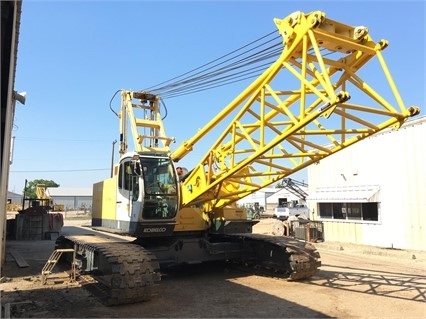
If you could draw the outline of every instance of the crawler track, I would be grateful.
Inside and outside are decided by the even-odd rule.
[[[320,254],[312,244],[288,237],[280,236],[274,236],[258,234],[237,234],[228,236],[236,237],[243,242],[245,246],[249,248],[249,254],[241,261],[258,268],[260,267],[275,274],[281,274],[289,280],[301,280],[309,278],[317,274],[321,265]]]
[[[82,274],[89,273],[97,282],[92,282],[85,280],[82,284],[106,305],[116,305],[133,303],[150,300],[153,296],[158,294],[158,285],[161,279],[159,268],[159,264],[154,255],[143,248],[143,247],[126,242],[115,241],[110,239],[87,235],[81,236],[63,236],[57,239],[57,248],[66,248],[75,247],[77,255],[77,262],[79,270]]]
[[[80,235],[76,236],[62,236],[58,238],[56,248],[74,248],[76,253],[76,266],[79,271],[81,284],[103,303],[107,305],[116,305],[134,303],[150,300],[153,296],[158,294],[158,285],[161,279],[160,270],[160,263],[154,254],[141,246],[130,242],[90,235]],[[319,253],[312,244],[288,237],[245,233],[224,235],[222,240],[239,245],[231,245],[232,249],[239,247],[237,251],[232,251],[233,258],[230,259],[233,263],[253,267],[264,275],[269,274],[286,278],[288,280],[303,280],[316,275],[321,264]],[[224,261],[230,252],[225,249],[221,252]]]

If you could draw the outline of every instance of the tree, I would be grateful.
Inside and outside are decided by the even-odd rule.
[[[25,198],[32,199],[37,199],[36,189],[37,185],[41,184],[48,188],[48,187],[53,188],[59,187],[60,185],[53,181],[52,180],[36,179],[37,180],[30,181],[26,186],[23,193]]]

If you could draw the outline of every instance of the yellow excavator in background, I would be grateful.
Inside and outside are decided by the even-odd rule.
[[[22,209],[18,212],[28,214],[45,214],[49,213],[52,209],[53,202],[51,198],[47,192],[47,188],[45,184],[36,184],[35,190],[36,198],[25,198],[25,196],[23,200]],[[29,201],[29,204],[25,205],[25,201]]]
[[[37,184],[36,186],[35,193],[36,191],[37,200],[40,201],[40,205],[48,208],[48,210],[57,211],[64,211],[65,209],[64,205],[62,204],[57,204],[53,203],[53,201],[51,197],[48,193],[47,188],[45,184]]]
[[[252,226],[258,221],[247,218],[243,209],[237,208],[237,201],[386,128],[398,128],[410,117],[419,113],[419,107],[405,107],[382,55],[388,43],[384,40],[374,43],[366,27],[353,27],[330,19],[321,11],[306,13],[296,12],[283,19],[274,20],[282,39],[282,50],[276,60],[253,82],[228,105],[189,139],[172,151],[169,145],[175,140],[166,134],[160,108],[161,96],[149,91],[121,91],[120,130],[120,160],[114,167],[113,176],[93,186],[92,228],[133,236],[134,242],[124,242],[91,235],[60,236],[56,243],[56,249],[74,249],[73,263],[80,272],[91,273],[107,288],[104,302],[111,305],[137,302],[150,299],[154,295],[161,278],[161,268],[170,266],[220,260],[249,264],[282,274],[290,280],[303,280],[316,274],[321,263],[319,254],[311,243],[282,236],[270,236],[252,233]],[[185,158],[208,133],[219,126],[225,128],[198,163],[183,176],[178,177],[175,164]],[[384,74],[383,84],[388,84],[392,102],[379,94],[368,81],[361,78],[361,70],[374,58]],[[129,151],[129,135],[135,148]]]

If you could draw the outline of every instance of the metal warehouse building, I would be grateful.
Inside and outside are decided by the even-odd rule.
[[[426,150],[424,141],[426,137],[426,116],[406,122],[399,130],[387,130],[370,137],[315,164],[308,167],[309,195],[307,199],[309,207],[313,212],[310,218],[323,221],[325,241],[336,241],[390,248],[417,250],[426,250],[426,164]]]
[[[76,210],[91,210],[92,206],[92,188],[64,188],[60,187],[58,188],[48,188],[47,192],[50,197],[55,205],[63,205],[65,210],[65,211]]]
[[[13,192],[8,191],[7,199],[7,203],[14,204],[22,204],[23,199],[23,195],[18,194]]]

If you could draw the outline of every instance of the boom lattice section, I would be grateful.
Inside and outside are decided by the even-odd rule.
[[[419,107],[406,107],[393,80],[382,53],[388,45],[387,40],[373,41],[367,28],[363,26],[354,27],[326,18],[324,12],[316,11],[308,14],[296,12],[283,19],[274,20],[282,39],[283,49],[277,60],[214,118],[191,138],[183,143],[174,151],[170,153],[169,146],[173,139],[166,136],[158,108],[159,97],[146,92],[122,92],[123,100],[127,105],[127,113],[121,114],[123,120],[129,117],[137,151],[153,151],[170,154],[172,159],[177,162],[183,159],[208,134],[220,127],[218,137],[182,184],[182,206],[203,205],[203,211],[208,212],[222,208],[244,197],[278,181],[382,130],[389,128],[397,129],[410,117],[419,113]],[[133,112],[140,109],[145,112],[143,118],[137,118]],[[123,139],[120,150],[122,155],[127,148],[127,142]],[[122,124],[120,136],[126,136],[126,125]],[[138,105],[132,103],[131,99],[139,99],[142,103]],[[144,134],[137,130],[143,128]]]
[[[402,100],[382,55],[382,50],[388,46],[385,40],[374,42],[370,36],[366,27],[352,27],[326,18],[323,12],[318,11],[308,14],[297,12],[284,19],[274,19],[283,40],[284,48],[279,58],[258,78],[191,139],[182,144],[171,156],[176,160],[183,158],[202,137],[220,123],[229,121],[228,126],[184,182],[183,193],[183,205],[203,204],[206,212],[223,207],[244,197],[386,128],[399,128],[407,118],[420,112],[417,107],[406,108]],[[369,63],[376,68],[367,72],[362,69]],[[362,75],[369,75],[369,80],[363,79]],[[383,91],[383,95],[379,95],[379,89]]]

